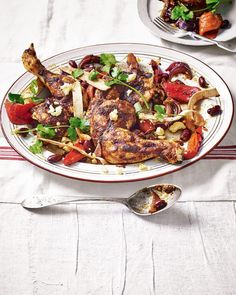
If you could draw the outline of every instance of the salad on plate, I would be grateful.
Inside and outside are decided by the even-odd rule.
[[[212,87],[204,77],[199,75],[187,63],[180,61],[172,62],[167,68],[163,68],[161,58],[155,57],[145,62],[130,52],[123,60],[118,60],[114,54],[108,53],[86,55],[79,61],[69,60],[67,65],[58,66],[52,71],[46,68],[37,57],[33,44],[25,50],[22,56],[23,66],[36,77],[21,93],[9,93],[4,105],[10,122],[14,125],[13,133],[17,136],[28,138],[28,149],[34,154],[41,154],[46,150],[51,152],[46,160],[51,163],[62,163],[67,166],[83,161],[92,164],[108,164],[123,165],[137,163],[141,165],[145,161],[153,158],[173,164],[194,158],[200,150],[206,128],[206,119],[220,115],[222,111],[220,106],[213,103],[203,115],[200,106],[202,100],[219,96],[217,89]]]
[[[161,16],[165,21],[174,25],[181,29],[195,32],[205,37],[213,39],[218,35],[221,30],[229,29],[231,25],[228,19],[223,19],[221,12],[221,8],[231,2],[230,0],[166,0],[161,0],[165,3],[161,13]]]

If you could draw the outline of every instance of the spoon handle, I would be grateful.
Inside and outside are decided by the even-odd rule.
[[[125,205],[126,205],[126,199],[124,198],[119,198],[101,197],[97,197],[77,196],[69,196],[61,195],[57,196],[49,195],[36,195],[34,196],[26,199],[22,201],[21,205],[25,208],[32,209],[37,209],[47,207],[52,205],[69,203],[76,202],[90,201],[115,202],[121,203]]]

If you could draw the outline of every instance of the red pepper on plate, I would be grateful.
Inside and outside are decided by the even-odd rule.
[[[181,103],[188,103],[189,100],[192,95],[200,90],[198,87],[189,86],[184,84],[181,84],[173,82],[165,82],[162,84],[163,88],[167,94],[167,96],[171,98],[176,100]]]
[[[63,160],[64,165],[67,165],[68,166],[77,162],[83,159],[84,157],[85,159],[85,156],[76,150],[72,150],[67,154],[66,154],[65,158]],[[79,142],[75,144],[75,146],[83,150],[84,150],[84,145]]]
[[[32,123],[33,120],[32,115],[30,111],[35,105],[35,103],[19,104],[21,103],[11,103],[8,99],[5,103],[5,107],[10,121],[14,124],[20,125],[24,124],[28,124]]]
[[[149,120],[141,120],[139,123],[139,127],[141,131],[145,134],[151,133],[152,132],[156,129],[154,124]]]
[[[191,159],[196,156],[199,150],[203,139],[202,132],[202,127],[198,127],[192,134],[188,142],[187,149],[184,154],[184,159]]]

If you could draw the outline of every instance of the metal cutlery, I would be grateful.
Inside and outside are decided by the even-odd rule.
[[[64,204],[68,203],[89,201],[114,202],[120,203],[126,206],[133,213],[137,215],[146,216],[153,215],[165,210],[169,208],[175,204],[180,197],[182,192],[181,188],[175,185],[169,184],[159,184],[146,187],[134,193],[128,198],[97,197],[71,196],[58,196],[36,195],[30,198],[23,200],[21,204],[24,208],[31,209],[38,209],[58,204]]]
[[[232,48],[232,46],[231,44],[227,42],[217,41],[216,40],[207,38],[196,33],[195,32],[187,31],[180,29],[172,25],[167,23],[160,17],[156,17],[153,21],[153,22],[157,27],[165,32],[173,35],[178,38],[182,38],[188,36],[189,36],[194,39],[200,39],[207,42],[211,44],[217,45],[218,47],[230,52],[235,53],[236,53],[236,48]]]

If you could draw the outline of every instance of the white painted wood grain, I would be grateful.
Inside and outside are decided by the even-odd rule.
[[[92,204],[55,206],[36,212],[25,211],[18,205],[9,204],[0,205],[1,232],[0,253],[1,273],[0,271],[1,294],[15,295],[38,294],[42,295],[47,294],[102,294],[197,294],[235,294],[236,286],[236,250],[235,227],[235,206],[233,202],[196,203],[188,202],[180,204],[158,216],[147,218],[136,217],[121,205],[109,204]]]
[[[228,160],[220,160],[216,161],[208,160],[201,160],[191,166],[172,174],[148,180],[138,182],[114,184],[100,183],[94,183],[70,179],[50,173],[39,168],[26,161],[6,161],[0,161],[0,191],[0,202],[20,202],[24,199],[31,196],[36,193],[41,194],[58,195],[62,194],[67,195],[107,196],[112,197],[128,197],[134,192],[142,188],[152,184],[165,183],[175,183],[183,188],[182,200],[196,201],[227,200],[236,200],[236,165],[232,165],[232,161]],[[26,180],[30,182],[27,186]]]

